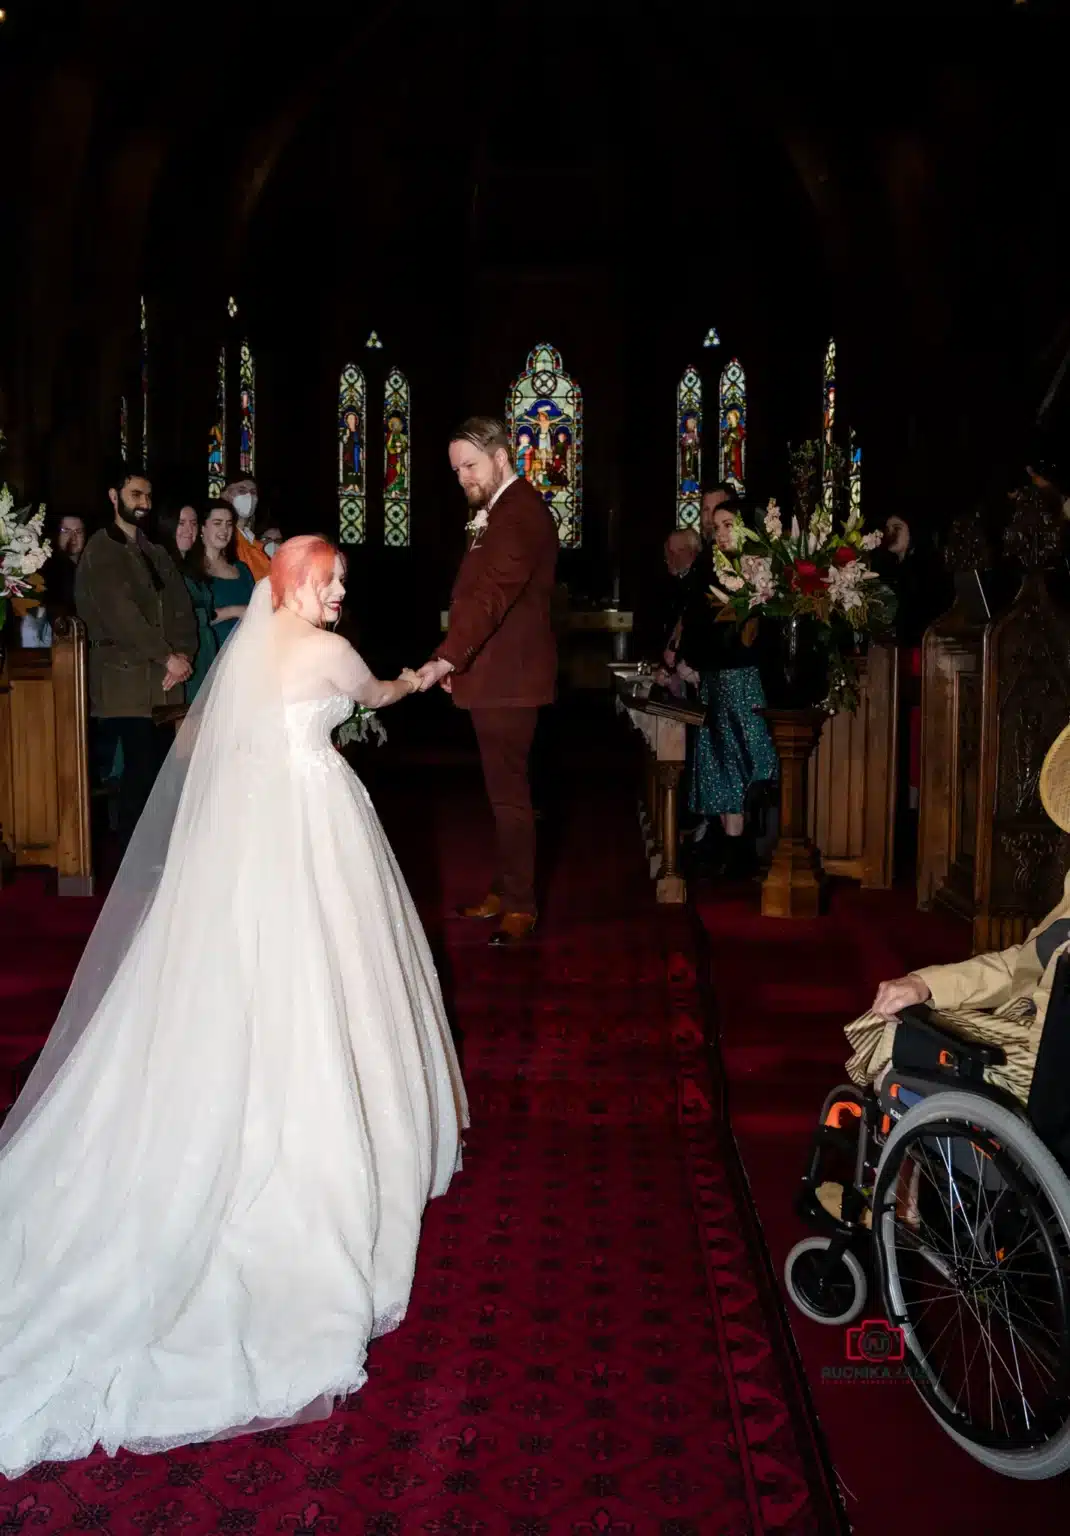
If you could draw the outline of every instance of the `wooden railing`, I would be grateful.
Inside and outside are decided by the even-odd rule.
[[[53,867],[57,872],[60,895],[90,895],[93,889],[90,831],[88,708],[86,688],[86,633],[79,619],[57,619],[51,650],[10,650],[0,676],[0,834],[17,867]]]

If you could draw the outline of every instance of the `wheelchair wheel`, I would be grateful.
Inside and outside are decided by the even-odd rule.
[[[1004,1475],[1033,1481],[1053,1477],[1070,1467],[1070,1181],[1024,1118],[1004,1106],[967,1091],[947,1091],[923,1100],[900,1120],[885,1144],[874,1191],[873,1220],[883,1301],[888,1321],[901,1332],[879,1341],[885,1364],[902,1359],[924,1401],[952,1438],[979,1462]]]
[[[796,1307],[811,1320],[824,1325],[842,1325],[853,1321],[862,1311],[866,1301],[867,1281],[861,1264],[849,1249],[842,1249],[837,1256],[829,1256],[832,1239],[817,1236],[804,1239],[794,1246],[785,1260],[784,1273],[785,1286]]]

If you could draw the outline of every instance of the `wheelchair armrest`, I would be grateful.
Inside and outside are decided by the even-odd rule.
[[[901,1028],[897,1029],[893,1051],[893,1064],[900,1067],[939,1067],[966,1078],[979,1079],[989,1067],[1005,1064],[1006,1058],[1004,1050],[996,1045],[966,1040],[940,1024],[935,1018],[931,1009],[919,1005],[903,1009],[898,1016]]]

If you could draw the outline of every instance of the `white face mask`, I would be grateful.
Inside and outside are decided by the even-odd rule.
[[[231,503],[238,518],[243,521],[247,521],[252,517],[256,503],[256,499],[250,492],[241,492],[233,497]]]

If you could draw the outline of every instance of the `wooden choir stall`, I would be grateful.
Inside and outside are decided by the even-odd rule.
[[[57,871],[60,895],[92,895],[93,886],[90,832],[88,713],[86,686],[86,633],[78,619],[58,619],[51,649],[32,650],[12,649],[0,661],[0,849],[13,867],[51,867]]]
[[[918,901],[923,910],[938,902],[971,921],[975,953],[1020,943],[1031,926],[1058,901],[1070,858],[1070,840],[1046,817],[1037,792],[1040,768],[1048,748],[1070,718],[1070,614],[1053,595],[1052,582],[1061,558],[1061,512],[1032,487],[1014,496],[1014,513],[1004,534],[1005,554],[1022,573],[1017,595],[999,611],[987,595],[984,574],[991,566],[979,520],[966,517],[954,525],[947,553],[955,573],[957,598],[950,612],[927,631],[923,645],[923,698]]]

